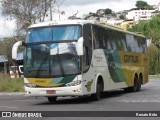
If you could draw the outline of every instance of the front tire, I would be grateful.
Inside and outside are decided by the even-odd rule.
[[[96,86],[96,93],[92,94],[91,96],[94,101],[99,101],[101,97],[101,93],[103,92],[103,88],[102,84],[98,81],[97,85]]]

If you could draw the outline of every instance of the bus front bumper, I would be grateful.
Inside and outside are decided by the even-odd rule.
[[[77,86],[61,87],[45,88],[34,88],[26,87],[25,85],[26,96],[46,96],[44,97],[50,96],[54,96],[58,97],[63,96],[83,96],[83,92],[81,88],[81,85],[79,85]]]

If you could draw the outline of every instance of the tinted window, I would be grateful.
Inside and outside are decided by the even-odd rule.
[[[27,40],[28,44],[30,42],[37,42],[52,41],[68,40],[78,40],[81,36],[81,27],[79,26],[54,26],[50,27],[40,28],[29,29],[27,35]]]
[[[108,28],[104,28],[99,26],[95,26],[94,25],[93,30],[94,35],[93,33],[94,38],[93,36],[94,48],[97,49],[105,49],[116,50],[130,52],[146,52],[147,47],[146,44],[145,38],[140,37],[129,34],[122,32],[113,30]]]

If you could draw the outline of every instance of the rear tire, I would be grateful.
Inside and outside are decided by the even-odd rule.
[[[141,91],[141,85],[142,81],[141,83],[142,79],[139,78],[138,81],[137,91]]]
[[[135,76],[134,81],[134,85],[132,87],[124,88],[124,91],[127,92],[136,92],[141,90],[141,80],[137,78],[139,77]]]
[[[58,97],[48,97],[48,101],[51,103],[52,103],[56,102],[57,98]]]
[[[130,88],[132,92],[136,92],[138,87],[138,79],[135,75],[134,84],[131,88]]]

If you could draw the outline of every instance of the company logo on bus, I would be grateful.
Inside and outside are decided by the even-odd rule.
[[[127,63],[138,63],[139,61],[139,57],[137,56],[129,55],[125,55],[124,58],[124,62]]]
[[[46,83],[46,80],[37,80],[34,82],[39,83]]]

